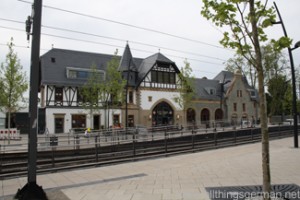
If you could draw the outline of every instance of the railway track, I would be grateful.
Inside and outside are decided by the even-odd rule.
[[[136,139],[119,141],[114,144],[106,145],[102,142],[97,142],[93,143],[93,147],[69,150],[56,150],[56,148],[46,151],[38,151],[37,158],[37,174],[87,167],[109,165],[118,163],[127,162],[173,155],[207,150],[251,143],[260,141],[261,137],[259,128],[253,128],[233,131],[209,133],[198,133],[197,130],[189,131],[189,135],[183,133],[178,131],[168,132],[156,137],[132,137]],[[27,175],[27,152],[7,153],[0,153],[0,179],[5,179]],[[292,136],[292,131],[290,126],[277,128],[275,127],[269,128],[270,139],[275,139]]]

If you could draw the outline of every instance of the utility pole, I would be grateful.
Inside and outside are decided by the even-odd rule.
[[[34,0],[33,9],[32,13],[31,20],[33,20],[32,43],[31,48],[31,61],[30,84],[30,89],[29,112],[29,118],[30,126],[28,138],[28,181],[26,185],[21,189],[19,189],[15,197],[17,199],[34,199],[47,200],[46,194],[41,187],[37,185],[36,181],[37,161],[37,138],[38,116],[37,118],[38,110],[38,98],[39,76],[39,68],[40,46],[41,25],[42,11],[42,0]],[[30,28],[28,26],[28,20],[26,26],[26,31],[30,31]],[[27,32],[28,37],[31,34]],[[27,19],[30,20],[30,18]]]
[[[292,100],[293,119],[294,133],[294,147],[297,148],[298,148],[298,129],[297,110],[297,104],[296,85],[296,81],[295,74],[294,63],[293,58],[292,51],[300,46],[300,43],[298,42],[297,42],[294,48],[288,47],[288,52],[290,60],[291,67],[292,81],[292,89],[293,93]],[[285,37],[288,37],[281,15],[275,2],[273,2],[279,18],[280,20],[279,22],[275,22],[272,24],[281,24],[284,34]]]

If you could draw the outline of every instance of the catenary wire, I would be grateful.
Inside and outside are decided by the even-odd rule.
[[[123,39],[106,36],[90,33],[79,31],[63,28],[50,26],[42,25],[42,27],[54,30],[56,30],[74,33],[91,36],[102,38],[109,39],[117,41],[128,42],[135,44],[143,45],[144,46],[153,47],[158,49],[162,49],[176,52],[188,54],[197,56],[202,57],[213,59],[225,62],[226,60],[211,56],[200,54],[192,52],[175,49],[167,48],[169,47],[164,47],[156,45],[149,44],[136,41],[130,41]],[[16,23],[23,24],[25,23],[20,21],[9,19],[0,18],[0,20],[5,21],[13,22]]]
[[[142,30],[156,33],[168,36],[175,38],[181,39],[183,40],[192,42],[209,46],[226,50],[231,51],[233,50],[229,49],[223,47],[197,40],[188,38],[181,36],[176,35],[169,33],[160,31],[153,29],[148,28],[134,25],[127,23],[117,21],[105,18],[95,16],[83,13],[73,11],[55,7],[46,5],[43,5],[43,7],[50,9],[57,10],[63,12],[69,13],[81,16],[99,20],[105,21],[125,26]],[[33,3],[28,1],[22,0],[17,0],[20,1],[20,2],[32,4]]]

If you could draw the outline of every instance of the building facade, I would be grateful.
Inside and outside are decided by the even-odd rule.
[[[44,114],[44,130],[50,133],[59,133],[68,132],[72,129],[83,129],[85,128],[98,129],[117,126],[128,126],[130,127],[141,126],[149,127],[154,126],[177,125],[193,125],[210,127],[215,125],[219,122],[237,123],[239,119],[248,119],[253,116],[257,120],[258,106],[257,92],[249,86],[245,78],[239,73],[235,74],[223,71],[214,78],[210,80],[204,78],[195,80],[195,96],[192,102],[191,107],[184,111],[174,99],[180,96],[179,89],[181,86],[181,81],[178,75],[180,72],[176,64],[161,53],[157,53],[146,58],[134,58],[127,43],[122,56],[118,57],[120,62],[118,70],[127,83],[124,89],[125,101],[121,105],[111,108],[107,107],[103,107],[92,112],[83,108],[83,103],[84,99],[80,93],[80,89],[87,81],[90,73],[92,73],[91,66],[95,66],[100,78],[105,82],[107,65],[114,55],[99,54],[59,49],[53,49],[40,57],[40,72],[41,76],[40,87],[41,108]]]
[[[127,80],[126,91],[127,91],[126,102],[117,108],[99,109],[91,113],[82,107],[83,101],[79,91],[81,87],[85,84],[91,72],[91,66],[95,65],[97,69],[98,73],[102,74],[105,82],[107,62],[113,58],[113,55],[98,54],[66,50],[58,49],[53,49],[42,56],[40,60],[41,78],[40,86],[41,108],[45,110],[45,130],[51,133],[56,133],[69,132],[70,129],[75,129],[88,128],[97,129],[116,126],[123,126],[127,123],[128,126],[149,126],[172,125],[181,123],[182,115],[182,111],[174,100],[175,97],[179,95],[177,88],[181,85],[178,76],[179,71],[175,63],[170,60],[162,54],[158,53],[144,59],[134,58],[131,53],[129,46],[127,45],[122,57],[119,57],[120,61],[119,71],[122,73],[122,77]]]
[[[259,102],[257,90],[249,85],[246,78],[238,71],[234,73],[226,71],[221,71],[215,78],[211,79],[204,78],[195,80],[196,95],[193,101],[193,106],[188,109],[186,113],[187,119],[187,123],[190,125],[196,125],[202,127],[211,127],[227,125],[232,125],[234,126],[239,125],[244,121],[252,123],[250,124],[256,123],[259,118]]]

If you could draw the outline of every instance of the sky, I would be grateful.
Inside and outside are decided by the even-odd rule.
[[[155,53],[160,52],[175,62],[179,68],[183,67],[185,58],[191,65],[194,76],[200,78],[204,77],[213,78],[225,67],[224,62],[233,57],[234,51],[223,48],[219,43],[224,30],[218,28],[201,16],[200,12],[203,4],[201,0],[154,0],[148,1],[140,0],[43,0],[41,48],[40,55],[44,54],[52,48],[57,48],[109,54],[113,54],[118,48],[118,55],[122,55],[127,41],[134,57],[145,58]],[[25,21],[30,14],[33,0],[0,0],[0,63],[4,62],[8,49],[7,44],[12,36],[14,39],[15,49],[22,65],[28,76],[30,71],[30,51],[31,42],[27,41],[25,30]],[[289,36],[295,42],[300,40],[300,26],[299,17],[296,17],[300,7],[300,0],[275,0],[279,9]],[[281,25],[276,25],[268,29],[269,38],[277,38],[283,36]],[[300,65],[300,48],[293,51],[295,67]],[[273,1],[269,1],[269,5],[273,5]],[[81,13],[81,15],[73,13]],[[287,54],[287,50],[283,51]],[[72,30],[67,31],[62,29]]]

